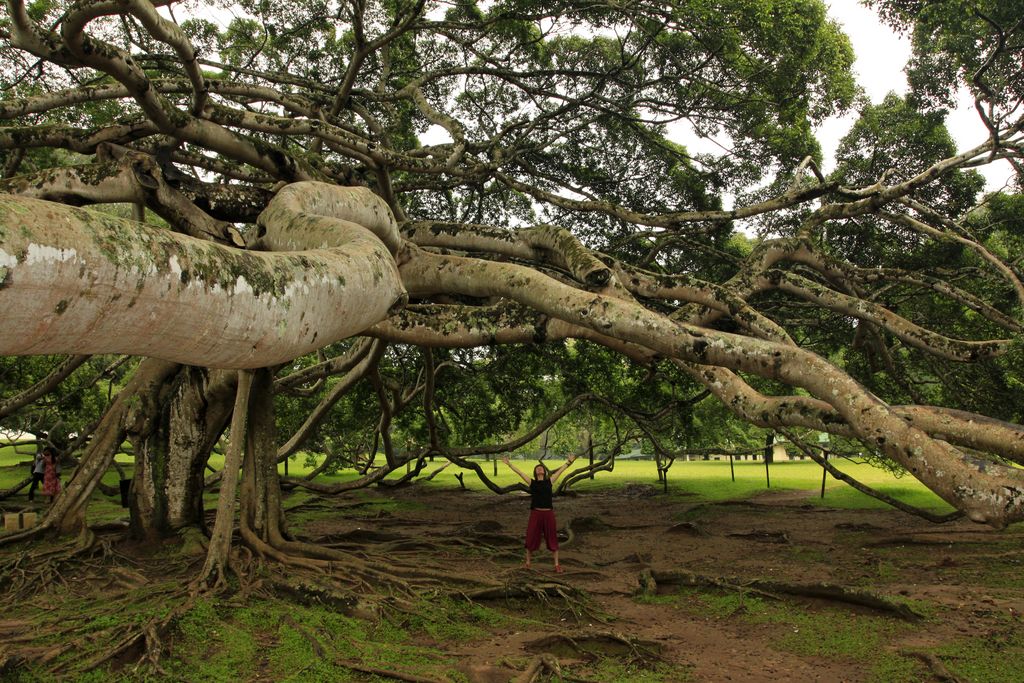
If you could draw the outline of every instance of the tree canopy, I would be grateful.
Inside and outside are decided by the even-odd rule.
[[[654,2],[503,1],[199,2],[9,1],[0,29],[0,162],[0,295],[4,425],[55,432],[41,400],[77,394],[93,411],[58,401],[60,420],[81,413],[62,446],[82,456],[74,479],[42,527],[80,525],[86,500],[125,438],[138,459],[132,520],[141,535],[198,522],[205,460],[231,422],[225,476],[244,462],[243,538],[267,552],[317,554],[282,535],[275,463],[309,443],[330,455],[324,467],[357,466],[364,486],[407,464],[415,474],[434,456],[483,473],[467,456],[518,449],[570,414],[575,421],[553,434],[565,448],[596,437],[610,451],[641,437],[665,460],[720,439],[757,442],[763,432],[733,430],[737,420],[799,439],[820,431],[908,471],[971,519],[999,526],[1024,518],[1021,339],[1024,292],[1018,193],[984,194],[978,166],[1011,163],[1022,178],[1021,7],[1003,2],[872,2],[886,20],[915,38],[910,93],[870,105],[853,78],[851,44],[819,0]],[[968,87],[990,135],[958,153],[943,122],[951,91]],[[835,169],[824,169],[815,125],[848,110],[860,115],[840,145]],[[718,153],[690,151],[686,140],[719,142]]]

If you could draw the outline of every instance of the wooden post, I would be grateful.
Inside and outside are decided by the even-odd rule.
[[[823,470],[822,475],[821,493],[820,495],[823,500],[825,493],[825,489],[827,474],[827,468],[824,466],[828,459],[828,453],[829,437],[828,433],[823,432],[818,434],[818,442],[819,442],[823,459],[822,466]]]
[[[733,482],[735,482],[734,459],[733,453],[730,453],[729,456],[731,476]]]
[[[588,446],[589,462],[590,472],[589,477],[594,480],[593,464],[594,466],[594,451],[593,447],[592,436],[588,430]]]
[[[770,479],[769,466],[770,464],[768,459],[766,457],[765,461],[766,479],[766,488],[770,488]]]

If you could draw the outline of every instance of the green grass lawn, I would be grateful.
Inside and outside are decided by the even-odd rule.
[[[667,474],[669,495],[682,495],[693,501],[713,501],[743,499],[768,491],[764,461],[735,461],[733,479],[728,461],[675,462]],[[890,473],[867,464],[837,461],[835,465],[845,473],[874,488],[909,504],[935,511],[950,511],[948,505],[910,476],[896,477]],[[600,472],[595,479],[578,482],[574,488],[579,492],[595,491],[623,486],[628,483],[651,484],[661,490],[654,461],[619,461],[611,472]],[[771,464],[769,468],[771,491],[797,490],[820,492],[822,469],[812,461],[786,461]],[[808,503],[851,509],[880,509],[888,506],[828,476],[824,499],[815,494],[808,498]],[[9,487],[27,477],[34,447],[7,445],[0,447],[0,489]],[[479,463],[485,473],[502,486],[518,482],[519,478],[499,461],[496,475],[493,461],[478,459]],[[460,486],[453,475],[461,471],[452,464],[426,485],[449,487]],[[313,469],[303,452],[289,460],[288,473],[292,476],[303,476]],[[325,482],[350,481],[359,475],[353,470],[345,470],[333,475],[323,476],[318,480]],[[466,470],[464,477],[466,488],[476,491],[487,490],[473,472]],[[116,459],[130,477],[133,461],[130,455],[119,454]],[[115,485],[120,475],[112,467],[104,477],[104,484]],[[514,460],[517,467],[529,474],[534,460]],[[424,468],[422,474],[426,476],[444,463],[439,459]],[[209,461],[215,469],[222,467],[223,458],[215,453]],[[549,467],[559,467],[565,460],[548,460]],[[404,473],[404,469],[390,475],[396,479]],[[278,471],[285,473],[283,464]]]
[[[716,501],[748,498],[768,490],[776,491],[793,490],[821,492],[822,467],[811,461],[784,461],[769,465],[770,485],[768,489],[764,461],[735,461],[733,482],[729,461],[676,461],[668,472],[668,490],[670,494],[683,495],[698,501]],[[951,507],[909,475],[898,478],[886,471],[867,464],[839,461],[833,463],[838,469],[863,483],[909,504],[934,510],[949,511]],[[660,487],[654,461],[619,461],[611,472],[600,472],[594,480],[584,480],[574,485],[574,489],[581,492],[617,487],[630,483],[646,483]],[[856,509],[889,507],[884,503],[864,494],[829,476],[826,481],[825,497],[812,496],[807,502],[836,507]],[[499,462],[496,480],[499,485],[513,484],[519,478]],[[467,489],[484,490],[483,484],[468,474],[465,478]],[[457,483],[447,470],[435,480],[447,485]],[[533,461],[513,461],[522,470],[529,473]],[[489,477],[494,472],[493,463],[480,463]],[[561,466],[562,460],[548,463],[553,467]]]

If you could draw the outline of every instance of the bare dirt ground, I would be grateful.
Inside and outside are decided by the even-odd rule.
[[[586,614],[562,616],[546,624],[502,630],[486,639],[449,648],[465,660],[463,673],[473,681],[508,681],[515,673],[504,664],[531,653],[549,652],[568,665],[586,658],[587,642],[606,647],[617,636],[653,644],[670,666],[696,681],[868,681],[888,678],[878,659],[902,660],[906,680],[972,680],[952,673],[959,655],[934,656],[935,649],[981,637],[1024,666],[1024,650],[999,638],[1006,630],[1019,630],[1024,607],[1024,529],[995,530],[962,520],[939,526],[897,511],[836,510],[809,505],[806,493],[769,493],[741,503],[696,504],[655,494],[653,487],[639,484],[618,492],[588,493],[556,500],[565,575],[554,574],[547,550],[539,551],[527,582],[563,581],[590,597]],[[414,511],[328,522],[310,531],[333,535],[363,529],[428,540],[451,550],[422,560],[458,573],[523,581],[521,542],[528,513],[528,497],[410,487],[387,495],[417,504]],[[869,633],[882,628],[888,634],[863,656],[799,646],[801,620],[760,619],[744,604],[725,610],[702,601],[701,594],[761,597],[773,604],[780,593],[777,586],[747,594],[734,588],[756,578],[799,589],[834,586],[886,596],[923,614],[924,620],[909,621],[882,610],[830,599],[790,595],[781,598],[795,614],[807,613],[856,639],[864,638],[848,625],[858,619]],[[644,570],[660,573],[684,569],[703,579],[726,579],[731,587],[681,590],[675,585],[660,585],[651,592],[666,598],[636,598]],[[494,548],[494,553],[465,552],[464,540]]]

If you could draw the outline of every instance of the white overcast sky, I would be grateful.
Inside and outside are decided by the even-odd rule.
[[[904,70],[911,51],[909,38],[897,34],[879,20],[876,14],[855,0],[826,0],[829,16],[840,23],[850,39],[856,56],[854,68],[856,78],[874,105],[880,103],[889,92],[906,94],[908,85]],[[964,151],[980,144],[987,139],[987,132],[973,108],[973,100],[963,91],[958,109],[951,111],[947,119],[947,125],[960,151]],[[840,138],[848,132],[857,118],[856,111],[845,116],[829,119],[816,129],[823,151],[823,172],[828,173],[834,169],[834,155]],[[714,139],[699,139],[688,124],[681,122],[669,125],[669,135],[696,153],[720,153],[724,150]],[[1014,174],[1008,162],[1002,161],[978,169],[987,179],[987,191],[1000,190]],[[725,196],[726,204],[731,206],[732,196]]]
[[[826,0],[830,16],[842,24],[852,43],[856,55],[855,70],[857,79],[873,103],[880,103],[889,92],[905,93],[909,87],[903,70],[910,56],[910,42],[908,37],[898,35],[879,21],[877,15],[854,0]],[[987,132],[973,107],[973,101],[965,94],[960,99],[960,106],[947,117],[947,125],[961,152],[983,143],[987,138]],[[834,164],[834,154],[839,138],[847,132],[855,119],[855,114],[827,121],[817,130],[823,146],[825,173],[831,171]],[[1001,161],[978,169],[987,178],[987,190],[999,190],[1012,177],[1012,169],[1007,162]]]

